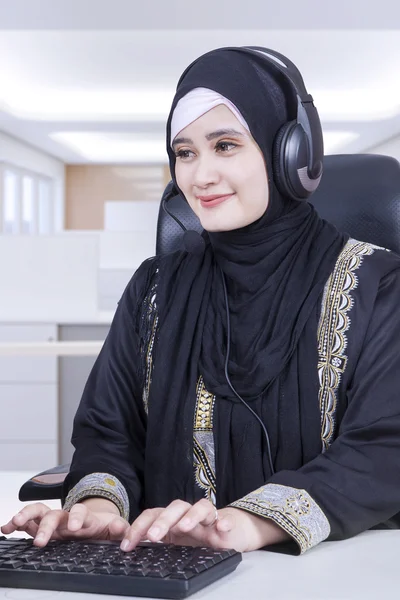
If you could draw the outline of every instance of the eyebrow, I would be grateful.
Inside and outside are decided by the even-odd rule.
[[[209,141],[219,137],[228,135],[229,136],[235,136],[244,137],[245,134],[229,127],[228,129],[220,129],[210,133],[204,137]],[[173,147],[179,144],[193,144],[193,140],[189,138],[184,137],[180,137],[173,140],[172,147]]]

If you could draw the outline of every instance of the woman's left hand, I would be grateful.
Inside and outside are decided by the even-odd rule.
[[[130,551],[141,541],[145,539],[155,542],[161,541],[180,545],[207,546],[219,549],[234,549],[240,552],[256,550],[265,546],[290,539],[289,535],[272,521],[249,513],[243,510],[230,507],[218,510],[218,519],[216,519],[216,509],[210,501],[203,499],[193,505],[180,500],[175,500],[165,508],[146,509],[132,524],[126,531],[120,548],[125,551]]]

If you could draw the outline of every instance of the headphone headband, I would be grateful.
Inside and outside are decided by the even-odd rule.
[[[321,126],[318,114],[314,104],[313,97],[307,92],[302,75],[296,65],[286,57],[277,51],[262,47],[256,46],[241,47],[241,50],[246,51],[254,56],[261,56],[271,66],[284,76],[291,86],[297,98],[297,121],[303,128],[309,142],[309,155],[308,176],[313,180],[318,178],[322,173],[323,147],[323,139]],[[314,191],[314,188],[308,191]]]
[[[307,92],[301,73],[294,63],[277,51],[258,46],[244,46],[242,47],[225,47],[220,50],[231,50],[246,53],[254,58],[267,62],[268,66],[284,77],[291,87],[297,100],[297,111],[296,120],[285,124],[278,134],[276,146],[274,152],[275,175],[277,179],[277,184],[283,193],[289,197],[300,200],[308,198],[317,188],[322,177],[323,165],[323,138],[322,129],[318,113],[314,105],[312,96]],[[178,87],[190,69],[201,59],[212,51],[196,59],[185,69],[178,82]]]

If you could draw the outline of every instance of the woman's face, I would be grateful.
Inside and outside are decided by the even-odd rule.
[[[175,174],[178,185],[205,230],[212,232],[233,230],[246,226],[260,218],[264,213],[268,204],[268,183],[265,162],[260,149],[248,131],[241,124],[226,105],[218,105],[200,117],[178,133],[173,142],[173,150],[176,156]]]

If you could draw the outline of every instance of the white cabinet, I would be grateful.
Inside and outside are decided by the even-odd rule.
[[[25,356],[0,356],[0,384],[13,382],[18,383],[57,383],[57,357]],[[0,324],[0,343],[15,342],[45,342],[52,341],[57,339],[57,326],[52,324]]]
[[[0,432],[0,438],[3,442],[8,441],[50,442],[57,443],[57,422],[56,399],[57,388],[56,384],[39,384],[26,382],[17,384],[0,384],[0,410],[2,426]]]
[[[0,442],[0,463],[2,471],[29,471],[32,476],[48,468],[55,467],[58,463],[58,451],[56,443],[37,443],[5,442],[7,443]]]
[[[37,471],[55,466],[58,461],[58,390],[57,357],[13,356],[0,356],[0,470],[21,470],[25,469]],[[53,324],[8,324],[0,324],[0,342],[44,342],[57,339],[57,326]]]

